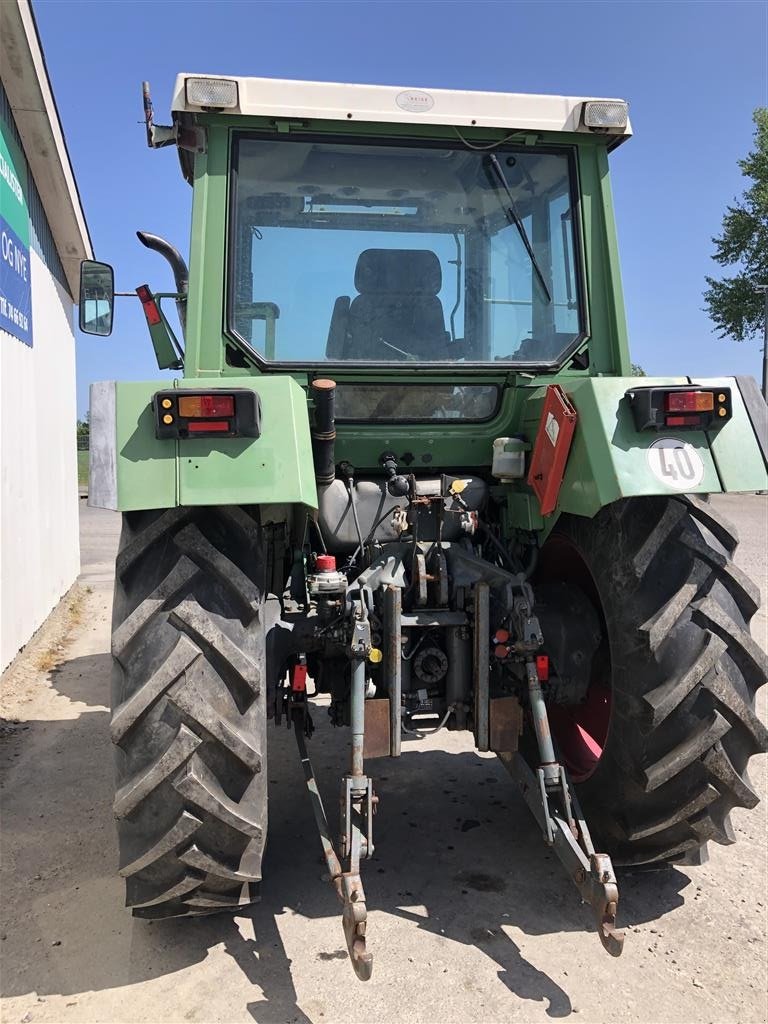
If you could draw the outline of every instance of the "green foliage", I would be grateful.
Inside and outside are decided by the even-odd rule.
[[[89,451],[85,450],[81,450],[77,452],[78,478],[78,485],[87,487],[89,480]]]
[[[713,239],[715,247],[713,259],[723,267],[735,267],[736,274],[719,279],[706,277],[708,288],[704,295],[707,310],[720,336],[742,341],[755,335],[763,327],[764,296],[755,289],[761,285],[768,285],[768,108],[758,108],[753,115],[755,126],[755,148],[739,164],[743,175],[753,183],[746,189],[740,202],[728,207],[723,218],[721,235]]]
[[[631,363],[631,372],[633,376],[642,377],[648,376],[643,368],[643,367],[635,363]]]

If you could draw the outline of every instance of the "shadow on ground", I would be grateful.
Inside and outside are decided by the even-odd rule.
[[[204,960],[213,947],[221,945],[263,997],[247,1005],[254,1019],[267,1024],[309,1020],[298,1007],[292,965],[282,942],[277,919],[288,909],[310,918],[327,918],[327,947],[318,960],[345,956],[338,905],[329,886],[322,883],[318,842],[291,733],[270,728],[270,831],[260,903],[247,912],[256,939],[247,938],[249,923],[228,916],[154,923],[133,919],[123,907],[122,883],[116,876],[117,853],[111,815],[112,773],[107,711],[109,666],[107,654],[68,660],[51,678],[64,710],[59,720],[29,722],[0,731],[3,812],[2,857],[4,995],[76,993],[124,986],[174,973]],[[550,976],[531,965],[503,928],[510,925],[528,935],[591,930],[590,919],[499,763],[466,751],[452,754],[407,743],[401,760],[369,762],[380,798],[375,858],[363,868],[369,909],[396,915],[452,942],[475,946],[499,965],[498,977],[518,999],[546,1002],[548,1015],[561,1018],[572,1011],[568,995]],[[660,918],[682,904],[687,877],[675,870],[629,877],[622,880],[621,924],[626,927]],[[311,750],[327,807],[333,808],[346,748],[346,735],[333,732],[320,708]],[[369,947],[380,957],[396,957],[398,952],[380,947],[373,921],[369,926]],[[605,956],[595,935],[594,957]]]

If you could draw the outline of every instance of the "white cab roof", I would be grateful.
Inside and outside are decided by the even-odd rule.
[[[590,132],[583,124],[583,104],[590,100],[604,100],[608,97],[576,97],[350,84],[184,73],[176,78],[172,108],[173,112],[201,112],[203,108],[187,102],[185,84],[186,78],[217,78],[238,82],[238,105],[224,113],[286,119],[311,119],[488,127],[525,131]],[[607,130],[612,147],[632,134],[629,121],[625,128]]]

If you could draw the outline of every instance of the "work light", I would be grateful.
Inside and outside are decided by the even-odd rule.
[[[628,119],[628,106],[626,102],[613,100],[598,100],[594,101],[586,101],[584,105],[584,124],[588,127],[594,129],[621,129],[626,128]]]
[[[188,104],[207,108],[230,109],[238,106],[238,85],[236,81],[226,79],[190,77],[185,80],[186,98]]]

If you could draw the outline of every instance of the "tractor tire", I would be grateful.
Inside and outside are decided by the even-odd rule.
[[[117,559],[112,630],[113,669],[111,734],[116,754],[116,792],[114,809],[119,835],[120,873],[126,880],[126,904],[137,917],[152,918],[201,915],[238,907],[256,899],[267,826],[263,555],[259,524],[244,508],[230,507],[125,513]]]
[[[605,642],[594,658],[590,688],[583,705],[557,709],[551,719],[552,733],[575,780],[575,788],[598,849],[610,854],[617,865],[639,865],[663,862],[703,863],[708,840],[727,845],[736,841],[729,815],[733,807],[753,808],[759,801],[746,772],[751,755],[768,750],[768,730],[755,714],[755,693],[767,678],[768,658],[749,633],[749,622],[759,605],[759,590],[730,559],[739,541],[734,528],[700,497],[684,496],[627,499],[603,508],[593,519],[562,516],[542,550],[537,578],[580,585],[602,618]],[[593,762],[585,764],[583,753],[592,750]]]

